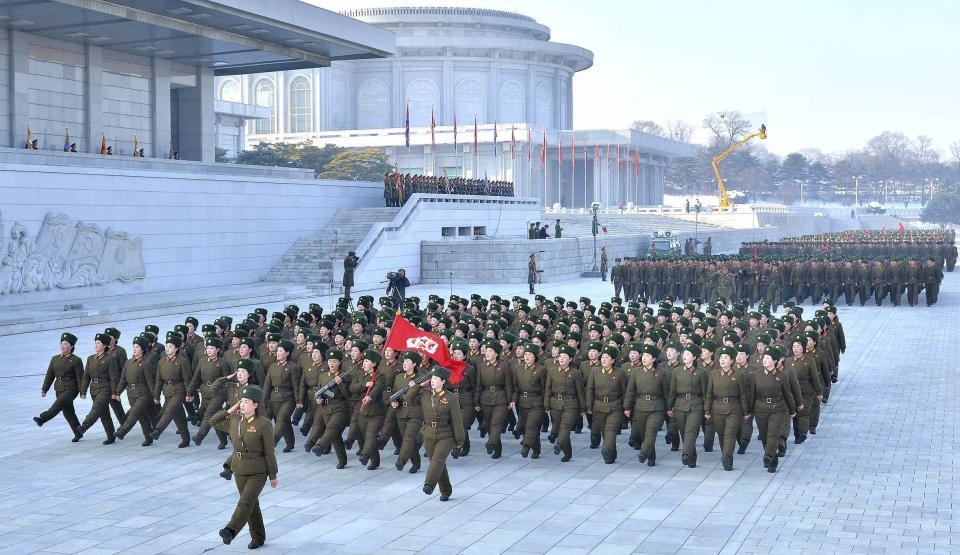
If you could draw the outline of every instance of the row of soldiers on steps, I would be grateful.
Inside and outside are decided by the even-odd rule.
[[[117,342],[121,333],[113,327],[94,337],[94,351],[84,364],[73,352],[78,339],[68,332],[61,336],[60,353],[51,359],[41,394],[56,386],[56,403],[34,420],[41,426],[62,411],[78,442],[99,418],[111,444],[125,436],[139,422],[146,447],[156,441],[173,420],[184,448],[190,445],[188,421],[198,428],[192,442],[200,445],[210,429],[210,417],[238,401],[244,386],[260,384],[266,415],[275,422],[273,444],[285,441],[284,453],[295,449],[295,427],[302,419],[307,451],[320,455],[335,451],[338,469],[347,466],[347,452],[357,442],[359,461],[372,470],[380,466],[380,450],[392,441],[398,470],[420,468],[419,446],[432,428],[454,425],[438,458],[468,456],[472,450],[468,431],[476,420],[486,453],[495,459],[503,455],[502,435],[512,430],[523,457],[540,457],[542,432],[565,463],[573,457],[571,434],[590,428],[590,448],[600,448],[605,463],[617,459],[616,435],[631,425],[628,444],[638,451],[639,462],[656,465],[656,435],[666,423],[666,442],[676,452],[683,445],[682,463],[697,466],[696,441],[702,429],[704,450],[710,452],[719,437],[724,469],[732,469],[734,448],[745,453],[755,421],[764,445],[764,463],[772,473],[784,454],[791,425],[796,444],[817,432],[821,403],[827,402],[846,340],[831,299],[806,320],[802,308],[785,302],[786,313],[775,318],[768,304],[751,313],[744,302],[730,304],[723,297],[708,305],[693,297],[683,305],[667,294],[657,306],[614,298],[595,307],[590,299],[526,298],[431,297],[424,310],[413,296],[402,306],[404,318],[444,340],[453,359],[466,362],[463,380],[454,384],[416,352],[399,353],[384,346],[396,311],[389,297],[382,297],[377,311],[371,296],[360,297],[357,312],[349,313],[344,298],[330,315],[314,304],[302,313],[295,304],[273,313],[258,308],[235,327],[228,315],[202,326],[191,316],[160,339],[155,325],[133,338],[131,358]],[[431,460],[424,491],[439,485],[447,499],[451,490],[444,463]],[[94,405],[82,423],[76,418],[73,401],[90,393]],[[421,407],[456,408],[457,415],[430,420]],[[449,395],[424,389],[438,371]],[[120,402],[124,391],[131,406],[126,412]],[[121,425],[114,430],[111,408]],[[221,449],[226,439],[218,430]]]
[[[911,307],[920,303],[920,291],[924,292],[927,307],[937,302],[943,272],[933,257],[924,260],[888,258],[828,259],[812,256],[772,256],[754,257],[745,254],[684,257],[656,257],[617,259],[610,273],[615,296],[624,295],[626,299],[659,298],[667,294],[679,299],[722,297],[745,302],[751,307],[763,300],[775,310],[785,301],[792,300],[799,304],[809,299],[816,306],[825,297],[838,300],[842,296],[849,307],[858,300],[862,307],[871,297],[879,307],[888,295],[894,306],[899,306],[904,296]]]
[[[743,242],[738,254],[749,255],[755,252],[760,256],[808,255],[823,258],[843,259],[848,258],[893,258],[925,260],[932,257],[942,269],[952,272],[957,261],[958,252],[955,243],[955,230],[912,230],[887,234],[885,230],[864,230],[810,235],[788,238],[774,242]]]
[[[496,180],[462,178],[462,177],[449,178],[445,176],[432,176],[403,174],[392,172],[384,173],[384,199],[387,207],[401,207],[414,193],[466,195],[499,196],[514,197],[514,186],[512,182]]]

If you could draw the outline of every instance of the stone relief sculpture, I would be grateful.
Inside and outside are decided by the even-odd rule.
[[[11,227],[9,237],[3,237],[3,221],[0,213],[0,252],[5,253],[0,261],[0,294],[7,294],[101,285],[114,280],[127,281],[144,278],[145,270],[142,253],[142,238],[130,239],[126,233],[101,228],[95,224],[80,222],[75,223],[65,214],[47,213],[35,239],[31,238],[27,228],[18,222]]]

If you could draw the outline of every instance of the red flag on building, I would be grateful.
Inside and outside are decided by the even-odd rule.
[[[409,101],[406,105],[405,120],[405,146],[409,148],[410,146],[410,120]]]
[[[515,158],[515,127],[514,125],[511,129],[511,159],[514,160]]]
[[[455,384],[462,382],[465,362],[452,359],[444,342],[437,336],[419,329],[401,316],[397,314],[391,327],[385,346],[398,351],[414,351],[432,360],[437,364],[451,371],[450,383]]]
[[[599,150],[599,145],[595,145],[594,154],[595,163],[599,162],[600,155]]]
[[[106,155],[107,153],[107,145],[106,138],[104,133],[102,133],[102,137],[100,153],[102,155]]]
[[[905,227],[902,222],[898,222],[898,232],[901,233],[905,233]]]
[[[434,111],[434,107],[431,107],[431,142],[432,150],[436,151],[435,150],[436,145],[435,144],[435,129],[436,125]]]
[[[457,151],[458,137],[458,132],[457,121],[456,110],[454,109],[453,121],[454,141],[454,148],[455,152]]]
[[[475,113],[474,124],[473,144],[474,156],[477,156],[478,140],[477,117]]]
[[[635,177],[639,177],[639,154],[638,149],[634,151],[634,159],[635,173]]]
[[[755,272],[759,270],[758,250],[755,246],[752,250],[752,255],[754,267]]]

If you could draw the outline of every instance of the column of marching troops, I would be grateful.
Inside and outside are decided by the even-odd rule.
[[[416,193],[467,195],[500,196],[514,197],[514,186],[512,182],[496,180],[461,178],[463,177],[450,178],[443,176],[433,176],[402,174],[392,172],[384,174],[384,196],[386,207],[398,207],[403,206],[408,198]]]
[[[744,243],[738,255],[658,256],[639,258],[616,259],[611,274],[615,295],[631,299],[641,297],[655,299],[668,295],[678,299],[705,298],[722,298],[734,303],[743,302],[752,307],[763,300],[775,311],[787,300],[800,304],[808,300],[816,306],[826,297],[850,306],[858,301],[862,307],[870,298],[879,306],[888,296],[893,305],[899,306],[905,297],[910,307],[919,304],[921,291],[927,307],[936,304],[944,270],[952,272],[958,259],[952,231],[917,231],[900,234],[887,234],[877,231],[829,234],[793,238],[778,242]]]

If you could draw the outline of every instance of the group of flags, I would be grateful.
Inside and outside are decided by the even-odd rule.
[[[628,172],[632,161],[634,174],[639,177],[640,169],[640,158],[639,149],[629,146],[614,145],[606,144],[606,161],[611,161],[611,154],[615,156],[616,170],[619,177],[621,168],[625,166]],[[410,148],[410,109],[409,101],[406,105],[405,118],[405,145]],[[547,139],[547,131],[544,129],[539,131],[542,135],[542,144],[540,152],[540,165],[546,165]],[[436,120],[434,108],[431,106],[431,119],[430,123],[431,141],[431,148],[436,149]],[[561,167],[564,163],[564,147],[561,131],[557,130],[557,147],[558,161]],[[511,126],[510,141],[510,156],[512,160],[516,160],[517,152],[515,126]],[[575,136],[571,136],[569,156],[572,167],[576,168],[577,154]],[[533,142],[533,130],[527,127],[527,161],[532,160]],[[459,130],[456,112],[453,114],[454,150],[459,146]],[[478,142],[478,122],[475,114],[473,125],[473,140],[474,154],[476,157]],[[494,122],[493,134],[494,156],[498,156],[498,132],[499,124]],[[601,160],[600,145],[594,145],[594,160]],[[583,158],[585,164],[588,159],[588,148],[583,146]]]
[[[69,133],[69,128],[66,128],[64,137],[63,152],[76,152],[76,144],[72,142]],[[37,149],[36,140],[33,138],[30,126],[28,125],[26,131],[26,138],[23,149]],[[105,155],[112,154],[112,148],[107,143],[106,133],[102,133],[100,152],[101,155]],[[137,136],[135,134],[134,139],[133,157],[142,157],[141,144]]]

